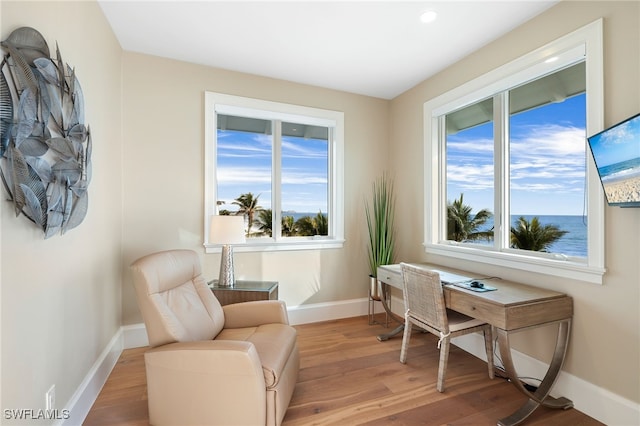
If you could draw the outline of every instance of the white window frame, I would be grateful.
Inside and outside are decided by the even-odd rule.
[[[234,245],[234,251],[241,252],[324,249],[342,248],[344,244],[344,112],[327,110],[249,98],[206,91],[205,96],[205,136],[204,229],[204,245],[206,253],[216,253],[221,251],[221,247],[208,242],[210,216],[217,214],[217,184],[216,180],[217,148],[217,114],[248,116],[250,117],[329,127],[333,130],[329,143],[329,164],[328,205],[329,229],[328,236],[296,237],[248,238],[245,244]],[[276,199],[280,196],[279,192],[280,176],[274,174],[271,187],[278,191]],[[274,146],[274,152],[280,148]]]
[[[588,254],[585,261],[556,255],[542,256],[538,253],[529,254],[522,250],[501,249],[459,244],[446,240],[446,190],[445,137],[443,128],[444,116],[448,113],[490,97],[576,62],[583,58],[586,66],[586,136],[602,131],[604,119],[602,18],[515,60],[429,101],[424,104],[424,183],[425,187],[424,224],[424,248],[427,253],[458,259],[488,264],[598,284],[602,284],[602,277],[605,272],[604,257],[604,196],[593,160],[586,149],[587,163],[587,186]],[[503,206],[507,204],[507,198],[496,191],[496,226],[511,226],[508,222],[504,224]],[[499,186],[509,176],[501,171],[507,166],[496,160],[496,176],[502,176]],[[556,58],[554,62],[547,61],[551,58]]]

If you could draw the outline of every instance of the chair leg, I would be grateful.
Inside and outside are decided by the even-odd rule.
[[[494,367],[493,346],[493,342],[492,329],[492,327],[485,328],[484,333],[485,346],[487,358],[488,371],[490,380],[494,378]]]
[[[450,341],[450,337],[446,337],[442,339],[440,349],[440,356],[438,372],[437,389],[440,392],[444,392],[445,387],[444,384],[449,353]]]
[[[407,353],[412,329],[412,325],[408,318],[405,318],[403,337],[401,349],[400,360],[401,363],[406,363]]]

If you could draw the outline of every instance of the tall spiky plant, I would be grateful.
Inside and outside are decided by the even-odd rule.
[[[369,236],[369,263],[371,276],[377,277],[377,267],[383,265],[392,264],[395,258],[394,233],[394,206],[395,202],[393,180],[386,174],[384,174],[374,181],[372,188],[372,197],[371,204],[365,204],[365,210]]]

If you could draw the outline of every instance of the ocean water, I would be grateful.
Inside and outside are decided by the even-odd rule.
[[[516,224],[520,216],[522,216],[530,222],[533,217],[537,217],[541,225],[555,225],[561,230],[567,231],[566,234],[549,247],[548,252],[564,254],[568,256],[587,257],[587,218],[583,216],[564,215],[512,215],[511,218],[512,225]],[[488,222],[482,229],[490,229],[494,224]]]
[[[542,225],[555,225],[560,229],[568,232],[551,246],[548,251],[552,253],[560,253],[568,256],[587,257],[587,220],[585,216],[563,215],[521,215],[529,221],[536,216]],[[315,217],[317,213],[303,213],[294,212],[290,213],[284,213],[284,215],[291,215],[296,220],[303,216],[308,216]],[[489,221],[482,229],[491,229],[493,225],[493,221]],[[520,215],[512,215],[512,224],[516,223]]]
[[[539,221],[543,224],[552,224],[557,226],[562,230],[569,232],[551,246],[549,250],[551,252],[565,254],[571,256],[587,257],[587,218],[582,216],[539,216]]]
[[[640,175],[640,157],[616,163],[598,168],[599,174],[601,175],[603,182],[609,182],[634,177]]]

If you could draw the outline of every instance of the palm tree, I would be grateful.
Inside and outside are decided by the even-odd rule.
[[[250,192],[248,193],[242,194],[231,203],[240,207],[235,215],[243,215],[247,216],[248,223],[247,228],[247,235],[251,237],[251,232],[255,214],[264,209],[258,205],[258,199],[260,195],[254,197],[254,195]]]
[[[258,228],[260,231],[260,235],[267,236],[271,237],[273,232],[272,225],[272,209],[263,209],[258,212],[258,219],[257,217]]]
[[[296,235],[295,224],[293,216],[283,216],[282,219],[282,235],[285,236],[292,236]]]
[[[323,214],[320,210],[319,212],[314,219],[315,227],[316,231],[316,235],[328,235],[328,223],[327,216]]]
[[[526,250],[547,252],[550,245],[569,232],[560,229],[554,225],[546,225],[542,226],[539,221],[538,217],[532,217],[531,223],[521,216],[518,220],[517,225],[511,227],[511,247],[514,248]]]
[[[295,231],[295,235],[306,236],[324,235],[328,235],[328,224],[327,217],[321,211],[314,217],[306,216],[302,217],[296,221],[294,225]]]
[[[483,238],[490,240],[493,236],[493,231],[478,231],[478,229],[490,219],[494,215],[487,209],[483,209],[474,215],[471,215],[472,207],[463,203],[463,194],[461,193],[460,198],[455,200],[447,205],[447,216],[448,220],[447,233],[447,239],[459,242],[473,240],[477,240]]]
[[[296,221],[294,225],[295,230],[295,234],[301,236],[311,236],[316,235],[315,226],[313,219],[309,216],[303,216]]]

